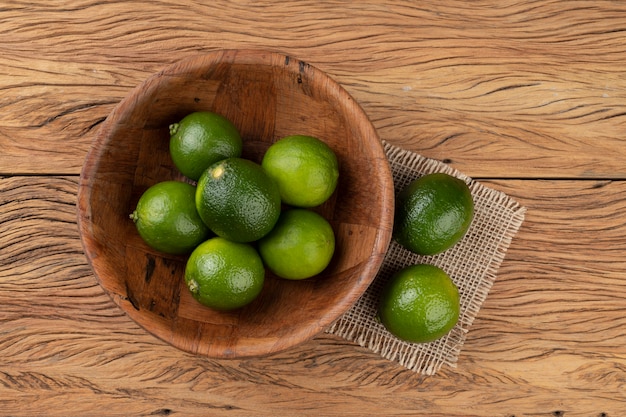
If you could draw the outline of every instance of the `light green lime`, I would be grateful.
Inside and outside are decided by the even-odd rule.
[[[305,209],[291,209],[282,212],[281,216],[272,231],[258,242],[258,248],[262,258],[268,268],[278,276],[283,278],[296,280],[309,278],[322,272],[329,264],[333,256],[335,248],[335,237],[332,227],[327,220],[315,212]]]
[[[332,195],[338,183],[339,173],[338,161],[334,151],[325,143],[316,137],[301,135],[294,135],[282,138],[270,146],[263,157],[261,164],[270,177],[277,181],[282,201],[287,204],[298,207],[314,207],[323,203]]]

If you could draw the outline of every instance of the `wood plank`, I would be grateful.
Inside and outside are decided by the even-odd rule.
[[[84,258],[75,221],[77,177],[0,177],[0,357],[0,403],[5,414],[17,416],[82,414],[133,415],[192,415],[238,416],[261,415],[283,416],[300,415],[394,416],[407,415],[452,416],[625,416],[626,358],[626,319],[623,315],[626,292],[624,251],[626,247],[626,181],[489,181],[484,183],[508,193],[528,208],[525,222],[507,254],[494,287],[468,335],[456,369],[446,368],[433,377],[423,377],[334,336],[322,335],[292,350],[268,357],[244,360],[214,360],[188,355],[161,342],[130,321],[100,289]]]
[[[357,3],[300,1],[287,4],[264,0],[252,4],[215,1],[209,6],[193,1],[98,2],[73,0],[58,9],[41,0],[28,2],[28,7],[12,3],[0,9],[0,69],[0,174],[37,173],[78,174],[96,128],[125,95],[150,74],[183,57],[220,48],[264,48],[289,53],[326,71],[344,86],[367,111],[384,140],[444,161],[476,178],[626,178],[624,126],[626,122],[626,80],[622,75],[626,54],[623,45],[625,3],[596,1],[565,2],[540,0],[505,3],[496,8],[491,3],[454,0],[443,2],[380,1],[372,0]]]

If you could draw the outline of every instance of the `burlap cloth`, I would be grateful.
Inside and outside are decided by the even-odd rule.
[[[327,333],[334,334],[367,348],[409,369],[425,375],[434,375],[444,364],[455,367],[468,331],[493,285],[499,267],[513,238],[524,220],[525,208],[503,193],[484,186],[445,164],[384,143],[385,152],[389,160],[397,193],[415,178],[431,172],[444,172],[462,179],[469,184],[475,204],[474,219],[465,237],[452,248],[441,254],[433,256],[421,256],[414,254],[392,241],[376,279],[354,306],[327,329]],[[459,288],[461,305],[459,322],[448,335],[434,342],[423,344],[408,343],[395,338],[376,319],[379,292],[392,274],[403,267],[417,263],[428,263],[438,266],[448,273]]]

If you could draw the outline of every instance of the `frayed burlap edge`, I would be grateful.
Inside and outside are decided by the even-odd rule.
[[[431,172],[444,172],[464,180],[469,186],[474,200],[475,212],[473,221],[465,237],[452,248],[441,254],[433,256],[420,256],[410,252],[392,241],[376,279],[354,306],[327,329],[327,333],[336,335],[365,347],[409,369],[425,375],[434,375],[444,364],[455,368],[468,331],[495,281],[498,269],[512,240],[523,222],[526,209],[504,193],[484,186],[446,164],[394,146],[383,142],[393,175],[396,194],[414,179]],[[376,318],[378,297],[385,283],[395,272],[404,267],[415,263],[428,263],[441,267],[449,274],[459,289],[461,296],[461,314],[458,323],[450,333],[437,341],[423,344],[407,343],[396,338],[388,332]]]

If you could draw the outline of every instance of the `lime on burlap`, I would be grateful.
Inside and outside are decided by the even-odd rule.
[[[327,333],[336,335],[367,348],[376,353],[409,369],[425,375],[434,375],[444,364],[455,368],[467,334],[472,324],[496,279],[498,269],[512,240],[523,222],[526,210],[506,194],[483,185],[442,162],[384,143],[384,147],[392,172],[396,194],[414,179],[428,173],[444,172],[468,182],[474,201],[474,218],[466,236],[452,248],[440,254],[432,256],[420,256],[405,249],[392,240],[377,277],[357,303],[327,329]],[[433,342],[422,344],[404,342],[391,335],[376,318],[379,295],[386,281],[399,269],[417,263],[428,263],[440,267],[449,274],[459,289],[461,298],[460,318],[456,326],[444,337]]]

